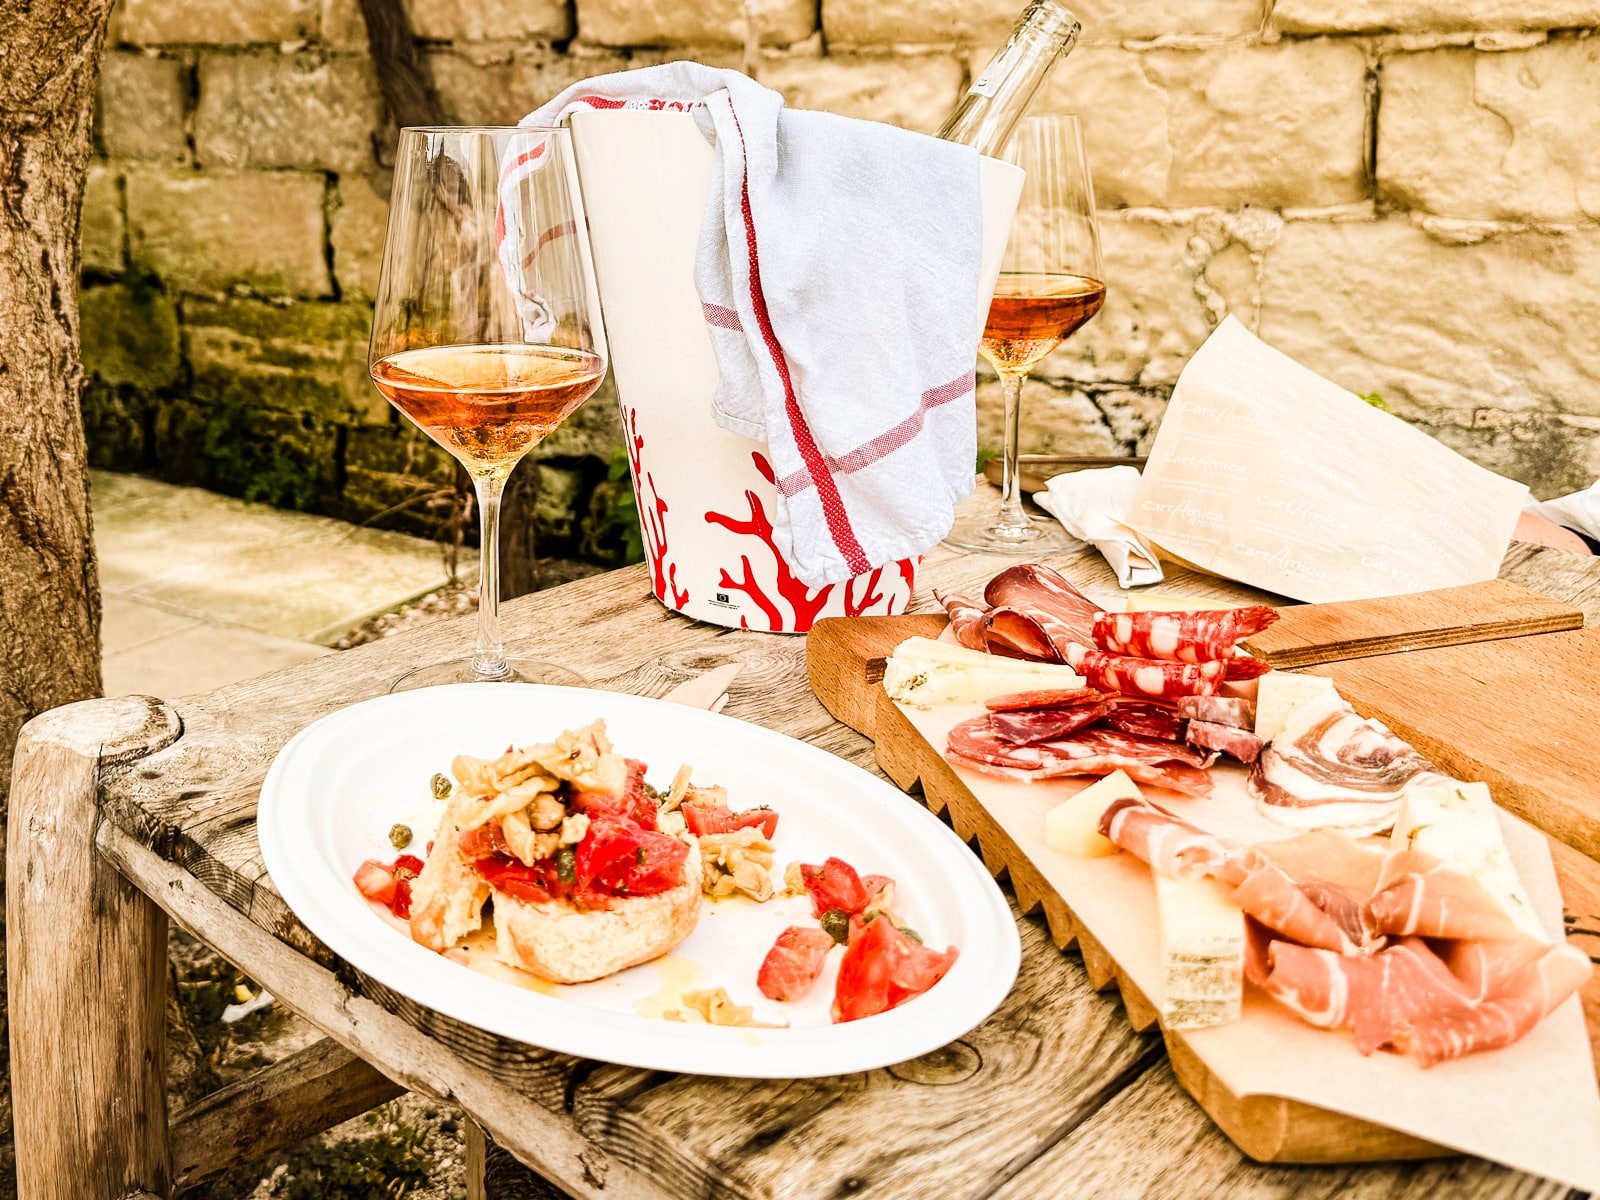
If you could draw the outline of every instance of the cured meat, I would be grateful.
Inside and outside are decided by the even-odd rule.
[[[1424,757],[1378,722],[1361,718],[1334,693],[1311,700],[1295,709],[1285,729],[1269,744],[1252,767],[1248,786],[1263,814],[1290,826],[1336,827],[1352,833],[1374,833],[1392,824],[1398,811],[1401,790],[1414,775],[1435,769]]]
[[[1255,705],[1249,700],[1225,696],[1188,696],[1177,699],[1176,708],[1179,716],[1189,719],[1253,731],[1255,719]]]
[[[1232,681],[1255,679],[1271,670],[1269,663],[1242,652],[1225,659],[1225,679]]]
[[[1221,877],[1229,864],[1237,860],[1240,848],[1185,821],[1168,810],[1146,799],[1121,798],[1108,805],[1100,817],[1099,832],[1119,847],[1135,855],[1157,872],[1177,877]]]
[[[991,726],[1001,740],[1017,745],[1051,741],[1065,736],[1094,723],[1112,711],[1111,705],[1103,703],[1062,708],[992,713],[990,717]]]
[[[944,606],[949,617],[950,626],[959,644],[969,649],[984,651],[988,649],[983,627],[986,608],[976,601],[960,593],[942,593],[935,589],[933,594],[936,600]]]
[[[1103,722],[1108,728],[1136,735],[1174,742],[1183,741],[1185,722],[1171,706],[1155,701],[1133,700],[1122,698],[1114,702]]]
[[[951,729],[947,741],[947,751],[965,759],[990,765],[1036,772],[1045,766],[1044,752],[1035,746],[1017,746],[1002,739],[992,726],[989,715],[983,714],[961,722]]]
[[[1349,1026],[1363,1055],[1385,1047],[1405,1053],[1425,1067],[1472,1052],[1500,1047],[1516,1041],[1588,979],[1590,967],[1582,953],[1567,945],[1547,946],[1535,960],[1499,979],[1493,993],[1477,995],[1450,972],[1448,965],[1421,938],[1409,938],[1372,956],[1342,955],[1281,941],[1270,943],[1264,990],[1313,1025],[1329,1028]]]
[[[1248,730],[1229,725],[1190,719],[1185,727],[1184,736],[1190,745],[1227,754],[1243,763],[1252,763],[1257,760],[1264,746],[1263,740]]]
[[[1024,711],[1034,709],[1051,709],[1071,706],[1099,704],[1108,698],[1106,694],[1089,688],[1073,689],[1048,689],[1007,694],[990,698],[984,702],[990,712]]]
[[[998,606],[989,609],[982,619],[984,646],[990,653],[1006,657],[1036,661],[1061,662],[1066,661],[1036,615],[1007,606]]]
[[[1269,929],[1301,945],[1325,949],[1340,953],[1355,953],[1370,945],[1373,939],[1363,922],[1361,901],[1336,885],[1318,881],[1297,884],[1286,872],[1250,850],[1245,850],[1234,863],[1244,871],[1232,895],[1243,911]]]
[[[1094,621],[1099,608],[1056,572],[1039,564],[1018,564],[998,573],[986,586],[983,599],[991,606],[1001,606],[1023,611],[1035,620],[1063,656],[1068,642],[1092,644]]]
[[[1101,690],[1160,700],[1173,700],[1186,695],[1214,695],[1225,676],[1226,663],[1214,661],[1195,664],[1130,657],[1091,649],[1079,643],[1072,643],[1066,647],[1066,661],[1088,681],[1089,685]]]
[[[1366,903],[1367,922],[1374,930],[1386,934],[1474,940],[1507,940],[1522,936],[1521,930],[1497,900],[1473,876],[1450,867],[1426,853],[1399,849],[1385,859],[1376,892]]]
[[[1238,639],[1260,631],[1278,619],[1276,611],[1263,605],[1221,611],[1096,613],[1092,629],[1093,644],[1102,651],[1134,657],[1191,663],[1202,663],[1231,657]]]

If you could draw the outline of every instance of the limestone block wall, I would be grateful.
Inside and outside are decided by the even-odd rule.
[[[1025,397],[1025,449],[1120,453],[1145,449],[1185,360],[1228,311],[1282,349],[1356,391],[1381,393],[1392,409],[1474,458],[1551,494],[1589,483],[1600,470],[1600,16],[1599,0],[1078,0],[1086,38],[1050,82],[1039,108],[1083,115],[1101,212],[1109,295],[1102,314],[1041,366]],[[123,0],[110,28],[83,228],[86,419],[94,461],[365,520],[448,480],[448,463],[389,412],[365,378],[365,348],[385,218],[393,133],[379,96],[356,0]],[[1021,0],[756,0],[761,50],[747,51],[746,0],[407,0],[423,59],[452,121],[512,122],[574,79],[677,57],[751,68],[792,103],[933,130],[1009,27]],[[575,545],[604,526],[607,464],[620,442],[611,405],[597,399],[541,452],[546,536]],[[980,444],[998,445],[997,388],[981,386]],[[422,503],[383,519],[428,525]]]

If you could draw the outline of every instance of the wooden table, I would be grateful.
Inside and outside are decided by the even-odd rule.
[[[1133,1033],[1116,1000],[1092,990],[1077,956],[1056,951],[1039,921],[1018,913],[1024,960],[1015,989],[994,1017],[946,1049],[888,1069],[838,1078],[775,1082],[671,1076],[565,1057],[501,1039],[421,1009],[334,957],[287,910],[261,865],[253,816],[265,768],[291,735],[321,714],[383,692],[405,669],[466,652],[469,623],[454,620],[185,700],[97,700],[45,713],[25,727],[17,753],[8,837],[9,965],[16,1142],[22,1200],[168,1196],[246,1157],[257,1157],[358,1113],[405,1087],[459,1105],[511,1153],[577,1197],[804,1197],[1208,1197],[1557,1197],[1565,1189],[1472,1159],[1351,1167],[1262,1167],[1244,1159],[1177,1086],[1155,1036]],[[807,688],[803,639],[723,630],[670,614],[649,597],[646,570],[637,566],[528,597],[504,608],[512,651],[562,660],[607,688],[655,695],[715,664],[743,661],[726,713],[781,730],[873,770],[872,745],[825,714]],[[169,1118],[164,1098],[165,939],[169,917],[214,947],[330,1039]],[[1600,561],[1519,545],[1502,574],[1600,615]],[[978,585],[1005,562],[938,550],[927,559],[916,608],[932,610],[928,588]],[[1084,587],[1114,592],[1104,564],[1091,552],[1055,564]],[[1235,598],[1250,593],[1213,579],[1179,573],[1161,590]]]

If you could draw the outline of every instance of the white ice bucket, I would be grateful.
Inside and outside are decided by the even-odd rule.
[[[711,401],[719,373],[693,276],[696,248],[714,165],[712,149],[688,114],[640,111],[576,111],[570,119],[632,479],[654,594],[664,605],[696,619],[736,628],[803,634],[821,616],[891,615],[905,610],[913,591],[920,560],[908,559],[875,568],[841,584],[811,589],[797,579],[771,539],[777,496],[766,445],[720,428],[712,418]],[[984,246],[974,336],[974,355],[1022,183],[1021,169],[994,159],[982,160]]]

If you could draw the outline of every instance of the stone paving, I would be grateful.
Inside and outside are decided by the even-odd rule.
[[[201,691],[322,655],[350,627],[441,586],[449,578],[438,545],[394,532],[361,528],[334,519],[284,511],[130,475],[91,472],[91,501],[104,604],[103,647],[106,695],[144,693],[170,697]],[[470,575],[476,558],[468,551],[462,569]]]

